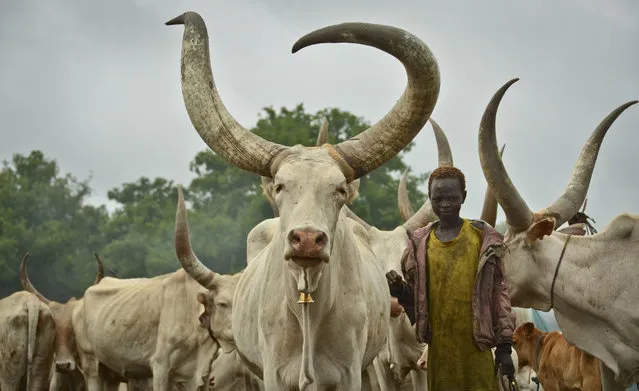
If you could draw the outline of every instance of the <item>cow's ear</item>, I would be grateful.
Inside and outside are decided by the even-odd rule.
[[[263,194],[267,199],[272,200],[273,200],[273,186],[274,182],[272,178],[262,176],[261,179],[261,187]]]
[[[204,306],[207,307],[208,302],[206,294],[202,292],[198,292],[197,295],[197,301]]]
[[[210,326],[211,315],[209,311],[208,304],[208,300],[206,294],[199,292],[197,295],[197,301],[204,306],[204,311],[200,314],[199,318],[199,326],[207,330]]]
[[[349,189],[348,194],[348,198],[346,203],[349,204],[353,202],[357,197],[360,183],[360,179],[356,179],[347,185]]]
[[[534,244],[537,240],[541,240],[545,236],[551,235],[554,229],[555,225],[555,219],[552,217],[548,217],[535,222],[527,229],[526,234],[526,240],[530,245]]]
[[[528,336],[532,335],[535,329],[534,323],[530,322],[526,322],[522,327],[523,327],[523,331],[526,336]]]

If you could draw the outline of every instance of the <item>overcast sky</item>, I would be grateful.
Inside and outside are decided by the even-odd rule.
[[[351,44],[311,46],[292,56],[291,46],[300,36],[323,26],[354,20],[400,26],[425,40],[437,57],[442,74],[441,93],[433,115],[446,132],[452,145],[455,164],[468,175],[469,198],[462,212],[471,218],[479,215],[486,185],[478,160],[477,131],[481,115],[493,92],[514,76],[522,79],[506,94],[498,114],[498,141],[507,144],[504,161],[514,183],[533,210],[549,205],[563,191],[582,145],[599,122],[618,105],[639,98],[639,4],[636,0],[482,1],[479,8],[477,1],[332,1],[312,2],[271,0],[267,2],[240,0],[232,2],[147,0],[96,2],[62,0],[24,1],[0,4],[0,105],[1,129],[0,160],[39,149],[59,162],[62,170],[86,179],[92,172],[93,203],[105,203],[107,189],[144,176],[170,178],[186,185],[192,177],[187,166],[197,152],[206,148],[189,121],[180,89],[180,55],[183,26],[166,27],[163,23],[189,9],[201,13],[208,26],[214,77],[227,108],[244,126],[253,127],[263,106],[293,106],[302,101],[310,112],[327,107],[340,107],[374,122],[386,114],[402,93],[407,78],[399,61],[373,48]],[[600,229],[620,212],[638,213],[639,183],[636,177],[639,118],[639,104],[627,110],[613,125],[602,147],[589,192],[588,211]],[[436,166],[436,147],[429,124],[416,138],[416,147],[406,158],[414,172],[425,172]]]

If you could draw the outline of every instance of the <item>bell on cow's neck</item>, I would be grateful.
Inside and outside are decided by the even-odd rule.
[[[303,304],[310,303],[314,303],[314,301],[310,293],[300,292],[300,297],[299,295],[298,303]]]

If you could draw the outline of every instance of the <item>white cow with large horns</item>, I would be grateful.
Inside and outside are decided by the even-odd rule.
[[[427,386],[426,372],[419,367],[418,361],[425,346],[418,342],[407,315],[404,313],[389,320],[389,336],[387,342],[373,362],[376,377],[381,391],[391,391],[398,390],[406,383],[407,375],[410,374],[410,381],[413,391],[424,390]],[[408,240],[407,231],[425,225],[432,220],[434,215],[427,199],[418,214],[413,213],[404,224],[390,231],[377,229],[367,223],[350,210],[347,205],[342,206],[346,216],[353,220],[352,227],[360,245],[371,248],[384,271],[400,270],[400,259]],[[247,255],[249,263],[272,239],[278,219],[267,219],[256,226],[249,234],[247,240]],[[446,136],[432,118],[428,120],[432,123],[437,145],[439,166],[452,165],[452,156]],[[274,214],[278,214],[272,179],[261,177],[263,192],[273,210]],[[328,121],[324,117],[315,145],[320,146],[328,141]],[[405,180],[407,171],[403,177],[405,193]],[[403,191],[401,185],[398,191]]]
[[[407,70],[408,82],[405,91],[391,111],[377,123],[357,136],[339,144],[310,148],[300,146],[286,147],[263,139],[241,126],[226,110],[215,87],[210,66],[207,29],[198,13],[188,12],[166,23],[184,25],[181,73],[183,97],[192,124],[209,147],[217,154],[239,168],[274,179],[275,199],[280,215],[274,238],[246,268],[237,286],[233,301],[233,333],[238,351],[252,371],[263,379],[266,390],[307,390],[311,384],[315,390],[357,390],[361,388],[363,370],[369,366],[387,339],[390,307],[388,288],[383,271],[370,248],[364,251],[355,244],[354,235],[342,210],[343,205],[353,196],[352,182],[375,169],[393,157],[407,145],[423,127],[433,111],[439,92],[439,71],[437,63],[429,48],[417,37],[399,28],[365,23],[346,23],[317,30],[301,38],[293,47],[294,52],[311,45],[329,42],[351,42],[376,47],[398,58]],[[199,271],[204,275],[211,273],[204,265],[199,264]]]
[[[588,140],[582,150],[566,190],[552,205],[537,212],[531,210],[512,183],[498,154],[495,125],[497,108],[505,92],[517,79],[512,79],[497,91],[486,108],[479,130],[479,156],[486,181],[505,213],[508,227],[505,238],[509,251],[504,254],[505,273],[513,305],[547,311],[553,308],[556,319],[567,340],[601,360],[604,391],[621,390],[639,380],[639,294],[637,258],[639,251],[639,215],[624,214],[617,215],[600,233],[589,236],[571,236],[554,230],[576,214],[584,201],[601,144],[608,129],[620,114],[638,101],[625,103],[610,113],[599,125]]]

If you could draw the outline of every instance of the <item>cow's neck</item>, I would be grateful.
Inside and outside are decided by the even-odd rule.
[[[523,304],[540,310],[547,311],[551,309],[551,301],[554,309],[560,309],[567,306],[583,312],[600,314],[603,308],[597,309],[592,300],[599,296],[593,288],[598,282],[587,277],[596,278],[599,274],[599,268],[603,274],[608,267],[597,261],[606,259],[606,250],[604,243],[596,241],[589,237],[573,236],[567,241],[569,235],[558,233],[554,233],[553,235],[544,239],[533,253],[533,268],[538,269],[530,274],[536,278],[527,283],[531,286],[537,286],[536,295],[536,300]],[[574,278],[580,275],[587,278]]]
[[[301,358],[298,386],[302,390],[312,383],[316,382],[314,358],[316,358],[316,339],[319,327],[326,316],[333,312],[333,307],[337,304],[335,292],[340,292],[344,286],[344,281],[340,281],[340,276],[343,280],[353,278],[352,272],[356,268],[351,268],[351,275],[345,274],[343,260],[347,259],[357,263],[356,255],[355,239],[345,220],[340,215],[333,237],[330,260],[324,267],[312,295],[313,303],[299,303],[300,295],[298,287],[299,276],[287,270],[284,274],[286,281],[285,299],[291,315],[289,319],[297,323],[302,335]]]
[[[630,259],[630,240],[621,238],[614,239],[603,236],[583,237],[575,236],[570,239],[557,275],[555,283],[553,300],[555,316],[561,330],[568,341],[603,361],[616,373],[622,372],[622,377],[630,375],[634,369],[628,364],[639,360],[639,351],[635,341],[639,340],[639,329],[624,327],[628,324],[639,324],[639,313],[634,311],[635,303],[631,301],[637,296],[637,286],[624,271],[632,270],[627,262],[636,262],[636,258]],[[550,300],[550,289],[559,257],[568,235],[555,233],[551,236],[544,239],[535,253],[535,267],[538,271],[532,274],[542,275],[542,281],[529,280],[528,284],[542,287],[541,296],[516,305],[547,311]],[[538,303],[541,298],[546,304],[541,307]]]

